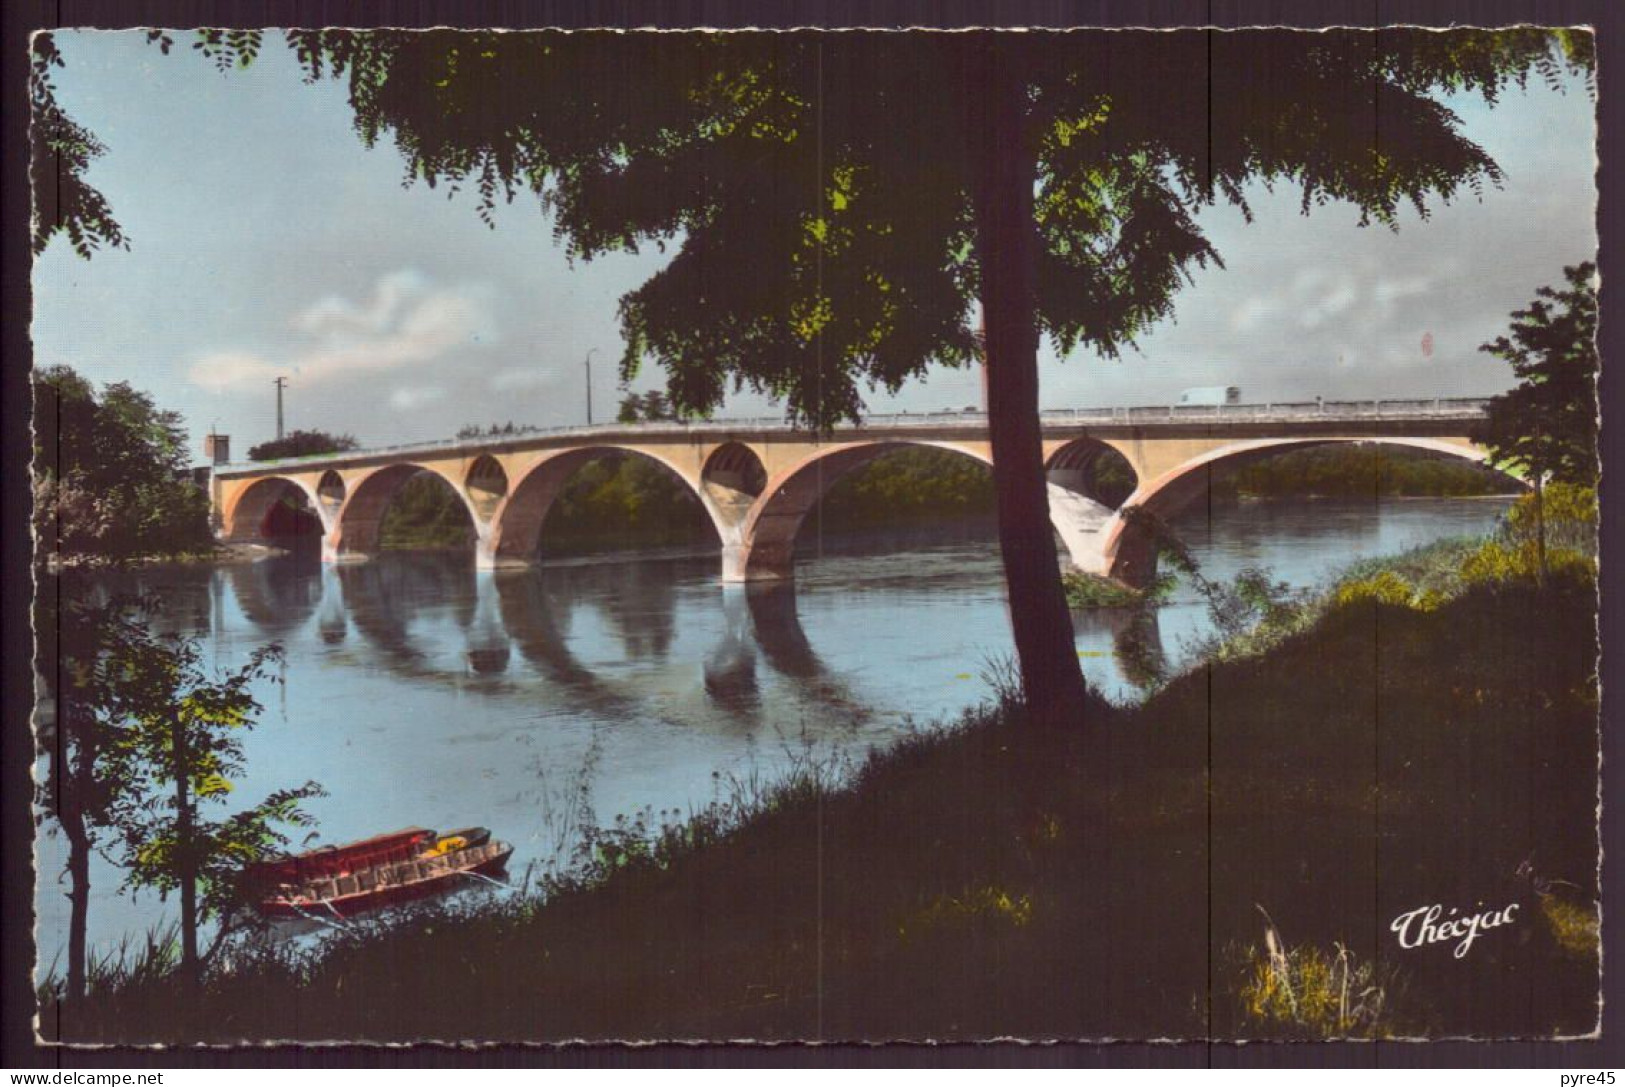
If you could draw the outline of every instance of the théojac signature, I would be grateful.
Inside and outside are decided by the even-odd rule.
[[[1447,913],[1442,905],[1437,904],[1419,907],[1397,916],[1389,926],[1397,936],[1400,947],[1408,950],[1452,940],[1458,941],[1452,955],[1458,959],[1465,958],[1475,940],[1485,932],[1514,922],[1519,903],[1513,902],[1499,909],[1461,915],[1459,908],[1451,907]]]

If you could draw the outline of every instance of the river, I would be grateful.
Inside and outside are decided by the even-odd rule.
[[[518,572],[477,573],[468,557],[400,553],[355,566],[324,567],[307,553],[242,566],[153,568],[107,578],[113,587],[154,589],[166,600],[162,626],[201,635],[207,661],[220,668],[238,668],[256,648],[275,640],[287,650],[279,679],[256,689],[264,709],[246,745],[250,774],[235,795],[252,800],[275,788],[317,780],[329,794],[309,803],[327,843],[406,826],[488,825],[517,847],[509,869],[515,880],[568,856],[567,814],[584,798],[600,822],[648,809],[656,822],[726,795],[738,783],[774,779],[796,758],[847,759],[953,717],[991,695],[983,673],[1012,652],[1000,566],[990,525],[942,532],[834,537],[805,532],[794,584],[764,590],[719,584],[716,557],[644,557],[556,563]],[[1212,579],[1258,565],[1295,586],[1313,586],[1356,558],[1394,553],[1441,537],[1487,533],[1506,506],[1506,499],[1256,501],[1184,514],[1173,524]],[[119,894],[120,870],[99,859],[92,872],[91,943],[104,948],[146,932],[177,911],[149,894]],[[1089,680],[1119,702],[1139,697],[1113,653],[1126,616],[1099,610],[1075,616],[1078,653]],[[61,838],[47,826],[39,840],[38,932],[44,973],[65,943],[67,917]],[[1207,628],[1205,606],[1183,589],[1155,620],[1164,655],[1177,666]]]

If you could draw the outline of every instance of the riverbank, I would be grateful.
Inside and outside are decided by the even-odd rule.
[[[50,553],[44,557],[43,565],[47,573],[58,574],[70,570],[134,569],[172,565],[196,565],[228,566],[250,564],[287,554],[286,548],[256,543],[222,542],[205,551],[150,555],[122,558],[85,554]]]
[[[1587,1033],[1596,1021],[1595,808],[1596,736],[1594,591],[1585,579],[1558,576],[1542,588],[1525,579],[1489,580],[1425,607],[1355,592],[1263,654],[1198,668],[1133,710],[1091,705],[1072,731],[1035,733],[1007,706],[971,715],[955,730],[895,745],[841,785],[809,761],[777,792],[738,791],[723,805],[665,830],[622,821],[589,836],[580,877],[557,887],[547,903],[516,896],[405,916],[336,940],[319,958],[266,950],[210,977],[201,1024],[178,1020],[172,980],[128,982],[60,1021],[49,1006],[43,1022],[81,1040],[739,1038],[769,1039],[1219,1037],[1316,1034],[1314,1027],[1278,1018],[1259,983],[1265,908],[1297,964],[1347,951],[1383,992],[1382,1014],[1346,1029],[1373,1034],[1519,1036]],[[1418,907],[1500,910],[1517,902],[1514,925],[1485,931],[1459,960],[1451,942],[1402,950],[1389,922]]]

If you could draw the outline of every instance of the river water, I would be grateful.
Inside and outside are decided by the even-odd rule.
[[[111,579],[117,587],[156,590],[166,602],[161,626],[200,634],[208,661],[224,670],[242,666],[254,649],[275,640],[287,650],[280,680],[257,689],[264,709],[246,745],[250,775],[235,794],[251,801],[273,789],[315,780],[330,794],[310,803],[324,842],[341,842],[404,826],[486,825],[517,847],[509,869],[515,880],[568,854],[567,815],[584,797],[599,822],[641,811],[683,813],[726,794],[736,781],[776,778],[795,758],[860,758],[866,750],[951,718],[989,696],[987,665],[1012,653],[1001,571],[991,525],[942,532],[835,537],[805,531],[793,585],[764,590],[719,584],[717,557],[642,557],[557,563],[519,572],[477,573],[468,557],[399,553],[356,566],[324,567],[307,553],[242,566],[153,568]],[[1313,586],[1357,558],[1393,553],[1443,537],[1490,532],[1508,499],[1257,501],[1183,514],[1173,525],[1213,579],[1256,565],[1297,586]],[[119,893],[120,869],[98,859],[92,872],[91,942],[104,948],[175,915],[175,904]],[[1118,611],[1076,615],[1077,650],[1089,680],[1119,702],[1140,696],[1123,674],[1113,648],[1128,619]],[[43,973],[64,945],[67,923],[62,842],[47,826],[39,839],[38,931]],[[1155,617],[1164,655],[1177,666],[1207,629],[1205,606],[1187,589]]]

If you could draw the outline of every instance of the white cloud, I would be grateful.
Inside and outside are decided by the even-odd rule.
[[[437,386],[403,387],[393,390],[389,397],[389,403],[392,408],[405,411],[416,409],[443,399],[445,395],[445,390]]]
[[[215,391],[245,387],[281,374],[294,375],[302,386],[325,384],[361,374],[374,374],[447,360],[455,349],[483,346],[500,340],[482,287],[471,285],[437,288],[421,273],[406,269],[381,276],[370,298],[361,303],[330,294],[299,312],[290,320],[300,342],[281,360],[245,350],[205,354],[188,373],[193,383]]]
[[[1256,328],[1280,309],[1279,303],[1275,300],[1255,295],[1247,298],[1238,305],[1231,315],[1229,324],[1232,331],[1243,332]]]
[[[1401,279],[1379,281],[1373,288],[1372,294],[1376,302],[1385,306],[1397,300],[1408,297],[1425,294],[1432,287],[1432,280],[1424,275]]]
[[[534,366],[506,368],[491,375],[487,382],[489,388],[496,391],[508,391],[535,388],[556,381],[558,374],[539,364]]]

